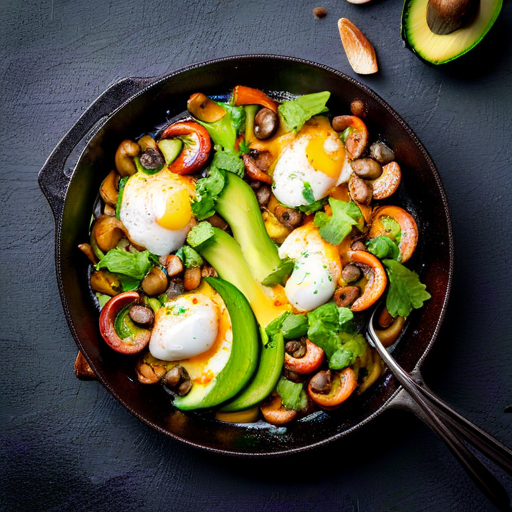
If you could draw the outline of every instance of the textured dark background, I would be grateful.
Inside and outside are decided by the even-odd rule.
[[[267,461],[247,461],[204,454],[161,436],[130,415],[98,382],[79,382],[72,371],[76,350],[62,311],[54,270],[54,229],[51,211],[37,184],[37,174],[51,150],[91,102],[108,86],[124,76],[153,76],[211,58],[247,53],[270,53],[296,56],[326,64],[354,76],[341,46],[336,26],[338,17],[348,17],[366,33],[376,49],[381,70],[375,76],[357,77],[393,106],[417,133],[436,163],[444,183],[451,208],[456,248],[455,280],[448,315],[436,345],[424,365],[424,377],[433,390],[471,420],[512,447],[512,415],[503,412],[512,402],[512,308],[510,263],[512,90],[511,1],[506,0],[500,19],[482,44],[458,62],[437,69],[420,62],[400,41],[401,1],[390,0],[355,6],[343,0],[233,1],[93,0],[82,2],[67,0],[1,0],[0,5],[0,261],[1,351],[0,366],[0,511],[124,511],[141,510],[212,511],[456,511],[493,510],[439,440],[415,418],[403,412],[390,411],[344,440],[301,456]],[[326,19],[315,19],[311,9],[322,4],[329,10]],[[498,473],[508,492],[512,492],[511,480]]]

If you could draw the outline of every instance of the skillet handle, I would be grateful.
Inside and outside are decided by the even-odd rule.
[[[117,109],[128,99],[152,83],[156,78],[125,78],[112,85],[93,102],[61,140],[50,155],[40,171],[38,177],[38,182],[52,209],[56,222],[60,222],[62,215],[65,197],[72,174],[65,169],[66,162],[70,154],[89,132],[94,125]]]

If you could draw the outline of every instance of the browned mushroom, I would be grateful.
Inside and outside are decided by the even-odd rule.
[[[135,174],[137,170],[133,159],[140,153],[140,145],[130,140],[127,139],[122,141],[117,150],[115,156],[115,165],[117,170],[121,176],[129,176]]]
[[[264,140],[270,138],[276,131],[279,123],[279,119],[276,113],[269,108],[263,107],[256,115],[254,121],[254,136],[260,140]]]
[[[118,190],[118,185],[120,177],[116,171],[112,170],[103,181],[100,187],[99,192],[101,197],[106,204],[111,206],[115,206],[117,202],[119,193]]]
[[[91,275],[90,282],[91,288],[96,292],[112,296],[119,294],[122,290],[121,284],[118,278],[113,274],[105,270],[97,270]]]
[[[162,271],[160,267],[154,266],[146,275],[142,281],[141,286],[145,293],[150,296],[156,296],[161,294],[165,292],[167,288],[168,284],[168,280],[166,274]]]

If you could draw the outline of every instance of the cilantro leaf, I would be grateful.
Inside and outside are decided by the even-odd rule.
[[[243,162],[240,157],[240,153],[234,151],[226,150],[222,150],[215,148],[217,149],[215,153],[211,164],[211,168],[212,168],[224,171],[231,172],[242,178],[244,177],[245,171],[245,167]]]
[[[330,92],[325,91],[301,96],[294,100],[290,101],[286,101],[279,105],[278,110],[288,130],[297,132],[301,129],[305,122],[314,116],[323,113],[327,111],[326,104],[330,96]]]
[[[387,259],[382,261],[386,269],[390,284],[388,293],[386,299],[386,308],[393,317],[399,316],[406,317],[410,314],[412,310],[421,308],[426,300],[430,299],[431,295],[426,290],[426,286],[420,282],[419,277],[416,272],[410,270],[395,260]]]
[[[239,146],[239,150],[241,154],[248,154],[250,151],[250,143],[244,139],[240,142]]]
[[[193,214],[195,215],[198,220],[203,220],[215,214],[215,205],[219,196],[223,190],[226,183],[226,179],[225,172],[211,167],[208,177],[197,180],[196,185],[196,199],[194,199],[191,206]]]
[[[303,186],[304,186],[302,193],[303,196],[309,204],[315,203],[315,199],[311,185],[307,182],[303,182]]]
[[[380,259],[392,259],[400,262],[401,257],[399,248],[395,242],[390,238],[386,236],[379,236],[371,239],[366,243],[368,251]]]
[[[288,380],[283,377],[281,377],[277,384],[276,391],[280,396],[284,407],[297,411],[303,409],[307,406],[307,397],[303,389],[303,383],[295,383]]]
[[[207,241],[214,236],[214,230],[212,225],[208,222],[200,222],[190,231],[187,237],[187,241],[190,246],[194,248],[198,247]],[[185,262],[187,257],[185,253]]]
[[[298,206],[298,210],[305,214],[305,215],[309,215],[316,212],[322,208],[326,204],[327,200],[328,199],[324,198],[319,200],[318,200],[311,203],[307,205],[302,205]]]
[[[319,230],[320,234],[324,240],[333,245],[339,245],[342,241],[352,230],[352,226],[357,225],[361,216],[361,212],[357,205],[353,201],[347,202],[335,199],[330,197],[329,202],[333,215],[329,217],[326,213],[322,212],[315,213],[314,225],[320,228]]]

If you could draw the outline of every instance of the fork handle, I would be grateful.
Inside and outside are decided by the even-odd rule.
[[[460,441],[457,435],[460,431],[459,427],[453,429],[454,419],[446,421],[447,413],[439,409],[430,399],[432,393],[424,394],[424,390],[397,364],[374,334],[369,329],[368,334],[370,341],[393,374],[414,402],[412,410],[418,414],[444,442],[478,487],[499,510],[506,511],[512,511],[509,496],[501,484],[485,465]],[[466,436],[468,427],[465,423],[464,438],[479,450],[481,445],[486,446],[485,442],[475,443],[475,436]],[[447,405],[446,410],[451,410]],[[438,403],[442,402],[437,398]]]

